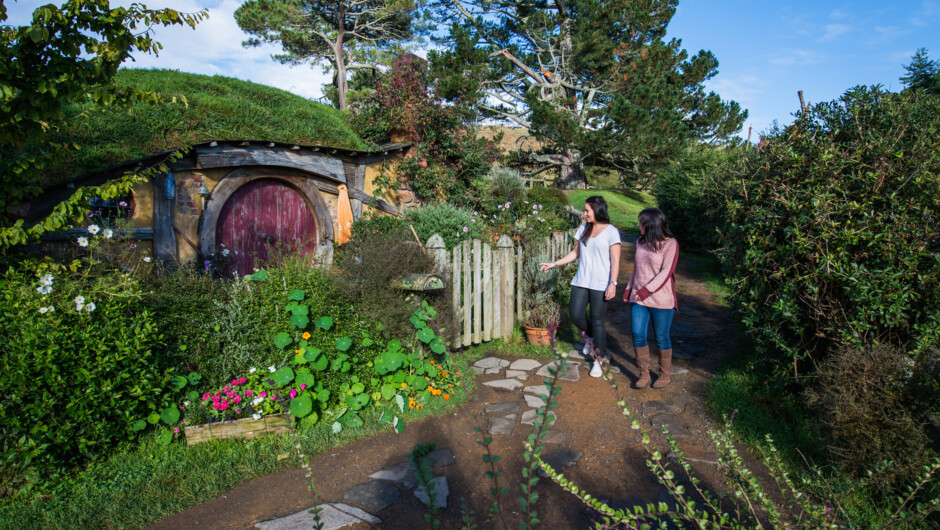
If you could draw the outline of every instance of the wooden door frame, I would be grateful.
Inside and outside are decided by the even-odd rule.
[[[332,217],[326,204],[321,195],[321,190],[338,194],[338,189],[331,179],[297,170],[274,167],[249,167],[234,170],[221,179],[209,196],[199,224],[199,239],[200,251],[207,256],[216,252],[216,228],[223,207],[233,194],[243,186],[256,180],[267,179],[279,181],[299,192],[313,215],[316,225],[316,253],[318,257],[331,254],[334,237]]]

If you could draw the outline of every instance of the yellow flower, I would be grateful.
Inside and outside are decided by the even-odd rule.
[[[312,335],[308,332],[304,332],[302,336],[303,339],[306,340],[310,338],[311,336]]]
[[[301,352],[301,350],[299,349],[295,349],[295,354],[300,354]]]
[[[406,388],[407,386],[407,384],[403,382],[401,385],[401,388]]]

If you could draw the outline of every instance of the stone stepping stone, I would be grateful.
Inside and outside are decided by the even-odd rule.
[[[575,361],[568,361],[567,364],[566,370],[559,375],[559,380],[572,381],[580,381],[580,376],[579,369],[582,363]],[[557,368],[559,361],[554,361],[547,364],[541,368],[536,372],[536,375],[547,377],[552,377],[549,372],[549,368]]]
[[[680,411],[680,408],[670,403],[664,401],[654,400],[642,403],[642,410],[645,415],[654,415],[664,413],[675,413]]]
[[[535,408],[540,408],[545,406],[545,402],[541,396],[548,394],[524,394],[525,401],[528,407]]]
[[[474,366],[471,366],[471,369],[478,375],[484,374],[486,370],[485,369]]]
[[[377,480],[374,480],[367,483],[358,485],[346,491],[343,496],[344,500],[355,503],[373,512],[378,512],[392,504],[399,498],[400,494],[398,489],[395,485]]]
[[[536,360],[532,359],[520,359],[513,362],[509,367],[510,370],[517,370],[530,371],[541,367],[542,363]]]
[[[417,483],[417,479],[414,472],[414,469],[410,462],[404,462],[369,475],[370,478],[392,482],[396,483],[400,483],[407,488],[413,488]]]
[[[665,427],[674,438],[688,438],[692,436],[691,427],[690,423],[672,414],[666,413],[661,413],[651,417],[651,425],[657,432],[661,432]]]
[[[536,410],[530,410],[523,413],[519,423],[533,425],[535,421],[539,420]],[[555,424],[556,416],[554,412],[549,412],[548,421],[549,426]]]
[[[501,370],[501,368],[497,367],[493,368],[489,368],[485,370],[484,374],[487,375],[498,374]]]
[[[479,360],[472,365],[475,367],[484,369],[503,368],[509,366],[509,361],[505,360],[495,357],[489,357]]]
[[[524,386],[522,382],[517,379],[500,379],[498,380],[489,381],[482,383],[485,385],[494,388],[502,390],[507,390],[512,391]]]
[[[485,412],[488,414],[494,414],[512,412],[518,412],[522,405],[518,402],[511,402],[507,403],[496,404],[490,405],[485,408]]]
[[[433,468],[438,468],[447,466],[453,464],[455,461],[455,457],[451,451],[447,449],[439,449],[432,452],[425,457],[426,462]]]
[[[563,432],[556,430],[550,430],[544,435],[541,442],[546,443],[560,445],[566,443],[566,436]]]
[[[515,378],[524,381],[528,379],[529,375],[528,371],[515,370],[507,369],[505,373],[505,378]]]
[[[489,434],[500,435],[507,435],[512,433],[516,426],[517,414],[509,414],[507,415],[490,417],[487,431]]]
[[[436,477],[431,480],[432,488],[435,496],[434,505],[439,508],[446,508],[447,504],[447,498],[449,494],[449,490],[446,476],[439,476],[441,477]],[[430,499],[423,486],[419,486],[414,493],[417,498],[422,501],[425,505],[430,506]]]
[[[319,516],[323,530],[334,530],[365,521],[370,524],[381,524],[382,520],[358,508],[340,503],[319,504],[320,511]],[[314,516],[307,509],[292,515],[256,524],[256,527],[262,530],[308,530],[313,527]]]
[[[530,393],[547,396],[549,393],[548,388],[543,385],[533,385],[531,386],[526,386],[523,390],[524,393]]]
[[[583,453],[564,449],[555,451],[543,457],[542,460],[551,466],[556,472],[560,472],[565,469],[575,464],[581,457]],[[543,477],[548,476],[543,470],[539,469],[538,474]]]

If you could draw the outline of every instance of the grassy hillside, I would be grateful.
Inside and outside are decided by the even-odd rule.
[[[54,184],[86,172],[158,152],[208,140],[261,140],[367,150],[368,146],[355,134],[340,111],[311,101],[279,89],[221,76],[208,76],[165,70],[138,70],[121,70],[116,77],[117,84],[160,93],[165,99],[159,104],[138,103],[128,108],[111,108],[95,111],[86,119],[75,119],[53,136],[53,141],[78,145],[78,149],[57,160],[47,173],[45,185]],[[71,111],[76,115],[83,109],[76,107]]]
[[[656,206],[655,198],[650,195],[630,190],[625,190],[621,193],[603,190],[574,190],[566,192],[571,205],[578,209],[582,209],[587,198],[594,195],[601,195],[607,203],[609,216],[612,224],[622,231],[635,235],[639,235],[637,220],[638,213],[646,208]]]

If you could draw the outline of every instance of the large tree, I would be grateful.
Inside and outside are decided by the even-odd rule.
[[[677,0],[440,0],[435,5],[440,21],[451,24],[445,50],[429,53],[435,73],[442,78],[441,86],[464,93],[478,91],[475,102],[482,115],[529,128],[543,146],[541,152],[529,154],[531,159],[542,164],[533,173],[559,167],[562,187],[584,186],[584,163],[614,168],[635,179],[644,178],[690,140],[723,142],[741,127],[746,114],[736,102],[723,102],[717,94],[704,91],[703,83],[717,74],[717,59],[705,50],[690,57],[677,39],[666,40],[667,26],[675,12]]]
[[[239,26],[252,37],[243,43],[247,46],[258,46],[264,43],[280,44],[283,53],[274,56],[275,60],[286,64],[321,63],[326,60],[332,70],[340,109],[347,108],[347,70],[375,69],[390,50],[400,50],[399,46],[414,37],[424,27],[414,18],[418,7],[413,0],[249,0],[236,10],[235,17]]]
[[[69,147],[47,143],[47,134],[66,119],[81,119],[82,115],[69,117],[68,108],[81,104],[92,103],[87,108],[145,100],[156,100],[159,95],[114,85],[113,79],[120,65],[135,52],[156,54],[160,48],[151,31],[154,26],[186,25],[193,27],[208,14],[204,11],[189,14],[170,9],[150,10],[139,4],[112,8],[108,0],[68,0],[60,7],[50,4],[35,9],[30,24],[20,26],[0,25],[0,227],[0,248],[25,241],[29,236],[64,227],[88,204],[88,193],[103,195],[124,193],[145,175],[130,175],[118,182],[107,183],[96,190],[77,190],[73,197],[59,205],[51,216],[27,231],[21,218],[9,226],[11,207],[37,194],[43,165],[55,150]],[[0,23],[8,19],[4,0],[0,0]]]
[[[908,72],[899,79],[904,84],[906,88],[914,90],[921,90],[933,94],[940,94],[940,62],[929,59],[927,48],[919,48],[913,56],[909,65],[905,65],[904,69]]]

